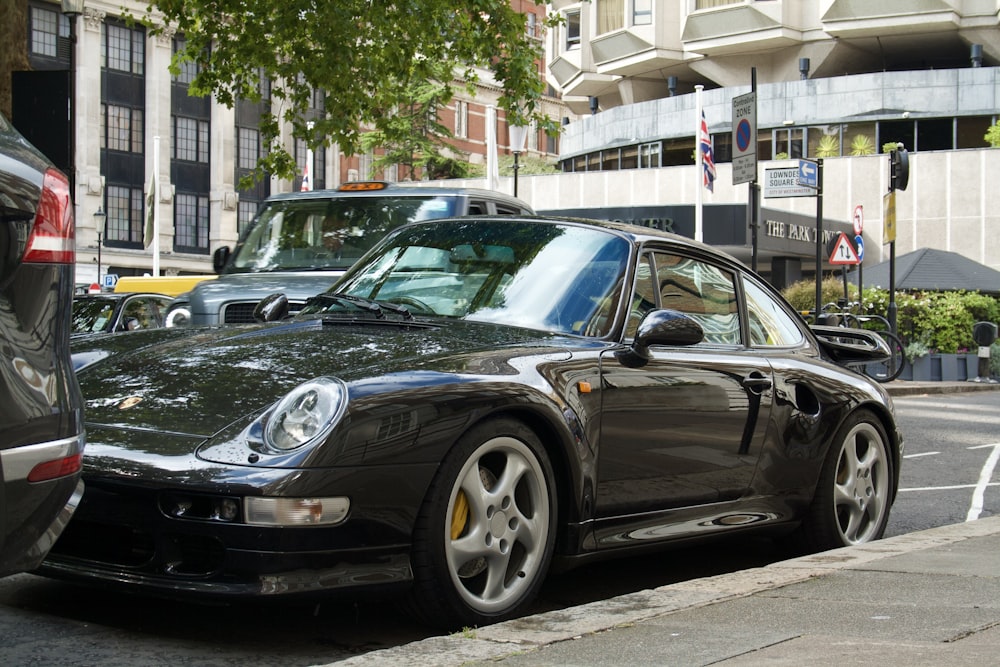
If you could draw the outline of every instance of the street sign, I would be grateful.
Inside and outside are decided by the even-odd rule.
[[[818,189],[818,165],[815,161],[799,159],[798,176],[798,181],[799,185],[815,189]]]
[[[863,237],[859,234],[855,236],[855,245],[857,249],[857,257],[860,263],[864,258],[864,244]]]
[[[756,92],[751,92],[733,98],[732,119],[733,126],[732,135],[732,168],[734,185],[746,182],[757,181],[757,143]]]
[[[853,228],[855,235],[861,235],[863,231],[863,205],[858,205],[854,208],[853,219]]]
[[[841,232],[839,237],[829,258],[829,263],[837,265],[855,265],[860,263],[860,260],[846,233]]]
[[[113,289],[117,282],[118,278],[118,274],[105,274],[103,277],[103,286],[106,288]]]
[[[813,197],[817,195],[816,190],[798,185],[798,175],[799,171],[797,167],[777,168],[765,169],[765,176],[763,190],[763,198],[801,197],[806,196]]]

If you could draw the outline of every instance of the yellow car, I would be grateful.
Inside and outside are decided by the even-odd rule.
[[[211,274],[203,275],[155,276],[125,276],[118,279],[115,286],[114,292],[118,293],[127,292],[149,292],[163,294],[174,297],[189,291],[201,281],[214,279],[218,276]]]

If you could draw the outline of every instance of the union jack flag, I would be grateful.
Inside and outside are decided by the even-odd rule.
[[[714,192],[714,182],[716,175],[716,171],[713,158],[711,137],[708,131],[707,122],[704,112],[702,110],[699,135],[699,148],[702,152],[703,172],[703,184],[710,192]]]
[[[300,191],[304,192],[312,190],[311,181],[309,173],[309,167],[307,163],[303,170],[302,180],[301,185]]]

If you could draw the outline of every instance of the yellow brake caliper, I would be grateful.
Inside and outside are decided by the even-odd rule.
[[[467,524],[469,513],[469,505],[465,494],[463,490],[459,490],[454,506],[451,521],[451,539],[456,540],[463,532]]]

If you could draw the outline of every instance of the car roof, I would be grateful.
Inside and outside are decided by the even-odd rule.
[[[85,294],[80,294],[74,295],[74,300],[98,300],[113,301],[121,300],[125,298],[140,296],[161,298],[171,300],[174,298],[168,295],[158,293],[146,292],[101,292],[103,293]]]
[[[473,196],[493,201],[503,202],[528,210],[532,210],[527,202],[504,193],[481,188],[402,185],[394,183],[380,183],[379,189],[330,189],[276,194],[268,197],[264,202],[310,199],[319,199],[393,196],[397,197],[414,196]]]

